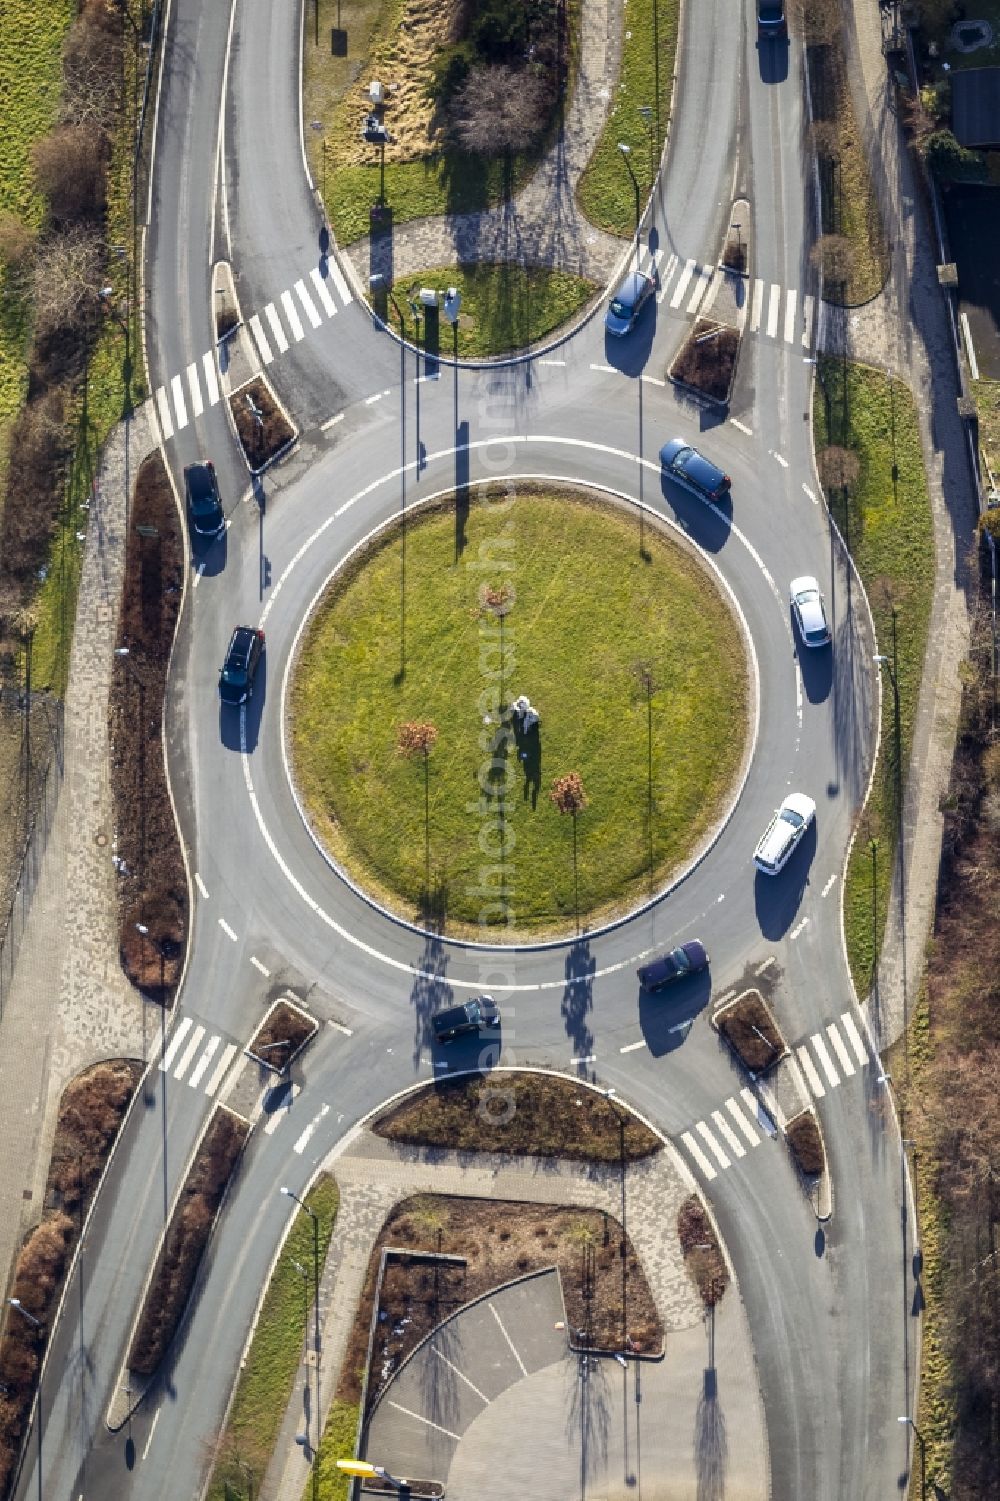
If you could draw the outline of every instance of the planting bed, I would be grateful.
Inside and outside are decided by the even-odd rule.
[[[786,1128],[786,1141],[798,1166],[805,1176],[818,1176],[825,1168],[825,1156],[822,1139],[814,1113],[810,1110],[806,1110],[789,1122]]]
[[[705,1305],[712,1306],[721,1300],[729,1281],[729,1270],[721,1250],[711,1221],[700,1199],[693,1193],[682,1205],[678,1215],[677,1230],[687,1269],[693,1280]]]
[[[721,1035],[748,1069],[755,1074],[763,1073],[781,1058],[787,1050],[784,1039],[765,1001],[758,990],[749,990],[714,1015],[713,1021]]]
[[[728,403],[734,379],[741,336],[736,328],[699,317],[667,373],[669,379],[711,401],[722,404]]]
[[[272,1008],[245,1051],[258,1062],[278,1073],[282,1073],[317,1032],[319,1023],[287,1000],[279,1000]]]
[[[258,473],[289,444],[296,434],[278,407],[266,383],[258,377],[230,396],[230,406],[240,442],[248,465],[252,473]],[[262,418],[259,423],[248,403],[248,396]]]

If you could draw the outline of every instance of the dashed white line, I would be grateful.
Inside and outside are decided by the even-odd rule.
[[[329,317],[335,316],[337,312],[337,307],[318,268],[314,266],[310,272],[310,278],[323,305],[324,309]]]
[[[681,1139],[691,1156],[700,1168],[707,1181],[712,1181],[717,1175],[716,1170],[690,1132],[683,1132]]]
[[[597,1061],[597,1055],[587,1055],[585,1056],[575,1056],[571,1059],[571,1063],[575,1065],[582,1065],[592,1063]]]
[[[826,1030],[845,1076],[850,1077],[856,1073],[856,1068],[850,1057],[834,1022],[827,1026]]]
[[[354,1035],[352,1029],[333,1019],[329,1019],[328,1024],[342,1034],[349,1037]]]
[[[153,1437],[161,1409],[158,1407],[151,1424],[148,1436],[141,1455],[141,1462],[144,1462],[148,1453]],[[80,1501],[83,1501],[83,1493],[81,1493]]]
[[[192,587],[197,588],[205,570],[205,566],[204,562],[200,562],[195,567],[193,573],[193,578]]]
[[[301,1092],[301,1087],[297,1084],[292,1084],[287,1094],[280,1104],[269,1116],[264,1126],[264,1133],[270,1136],[274,1133],[285,1117],[291,1110],[294,1100]]]
[[[220,392],[216,372],[214,354],[210,351],[202,356],[203,371],[209,402],[213,407],[220,401]]]
[[[208,899],[209,893],[199,872],[195,872],[194,878],[199,894],[204,899]]]
[[[789,467],[788,462],[782,455],[776,452],[773,452],[773,456],[780,466],[786,469]]]
[[[544,359],[539,359],[538,364],[546,366],[562,368],[566,366],[566,359],[561,359],[548,358]]]
[[[730,423],[740,431],[749,437],[753,436],[752,429],[737,418],[730,418]]]
[[[189,363],[186,371],[193,412],[196,419],[202,415],[204,407],[196,363]]]
[[[293,1149],[296,1153],[301,1155],[317,1126],[330,1109],[329,1104],[324,1104],[322,1108],[317,1115],[305,1128],[293,1145]]]
[[[206,1029],[204,1025],[198,1025],[195,1030],[182,1056],[173,1072],[174,1079],[181,1083],[205,1035]]]
[[[813,504],[817,504],[817,498],[814,492],[803,481],[802,488],[804,493]]]
[[[278,313],[272,301],[264,307],[264,312],[270,326],[273,336],[278,347],[279,353],[284,353],[290,346]]]
[[[590,368],[593,372],[611,374],[618,374],[621,373],[609,365],[605,364],[591,363]]]
[[[300,277],[294,284],[294,289],[310,323],[313,328],[319,328],[323,321],[303,281]]]
[[[765,973],[767,969],[775,963],[775,956],[770,956],[757,967],[754,972],[756,977],[758,977]]]
[[[320,425],[320,430],[325,432],[333,426],[343,420],[346,414],[343,410],[328,419]]]
[[[196,1088],[207,1071],[210,1064],[222,1041],[221,1036],[213,1035],[209,1040],[202,1055],[188,1080],[189,1087]]]
[[[488,1301],[488,1306],[510,1349],[523,1375],[527,1376],[527,1371],[519,1354],[492,1302]]]
[[[793,942],[802,932],[808,924],[809,920],[808,917],[804,917],[792,930],[789,936]]]
[[[847,1035],[860,1066],[865,1067],[870,1060],[850,1011],[845,1011],[840,1018],[841,1023]]]
[[[803,691],[801,670],[797,662],[795,669],[796,683],[796,708],[798,725],[801,731],[803,720]]]
[[[253,314],[249,321],[249,326],[253,335],[262,359],[265,365],[271,364],[274,357],[262,325],[259,315]]]
[[[270,978],[271,973],[255,955],[250,955],[250,963],[261,973],[264,978]]]
[[[193,1023],[191,1018],[185,1017],[180,1022],[169,1044],[158,1065],[161,1072],[166,1072],[170,1067],[174,1058]]]
[[[812,1035],[811,1043],[823,1069],[830,1086],[835,1088],[841,1081],[835,1069],[824,1039],[821,1033]]]
[[[237,934],[227,922],[225,919],[220,917],[218,920],[219,926],[229,939],[234,942],[237,941]]]
[[[290,291],[286,290],[281,293],[281,299],[286,319],[291,329],[293,337],[296,342],[301,341],[306,335]]]
[[[383,392],[378,392],[364,399],[364,405],[371,405],[380,400],[385,393]]]
[[[648,374],[642,374],[641,379],[644,383],[654,385],[658,387],[665,388],[667,383],[665,379],[656,377]]]
[[[835,871],[828,879],[824,885],[821,892],[822,897],[826,897],[829,893],[837,879],[837,874]]]
[[[626,1054],[644,1048],[646,1045],[644,1040],[640,1040],[620,1047],[620,1054]]]
[[[221,1083],[223,1078],[237,1051],[236,1043],[228,1043],[204,1091],[209,1097],[213,1098]]]
[[[823,1098],[826,1092],[807,1048],[803,1045],[795,1049],[811,1090],[815,1098]]]

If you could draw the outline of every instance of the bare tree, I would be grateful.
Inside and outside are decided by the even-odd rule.
[[[817,465],[821,481],[826,489],[848,489],[856,482],[860,471],[860,459],[856,451],[836,445],[830,445],[820,451],[817,457]]]
[[[580,813],[587,805],[588,801],[580,774],[574,771],[555,779],[552,784],[549,795],[551,800],[561,814],[571,816],[573,825],[574,904],[577,926],[579,928],[578,852],[577,829],[577,820]]]
[[[820,272],[823,282],[842,287],[850,280],[855,267],[856,253],[854,245],[847,237],[837,234],[824,234],[816,241],[810,253],[810,263]]]
[[[407,722],[400,725],[397,736],[397,749],[399,753],[409,759],[419,755],[423,757],[424,779],[425,845],[425,889],[429,894],[430,886],[429,832],[429,756],[438,737],[438,730],[432,722]]]
[[[93,327],[98,318],[100,281],[103,263],[102,240],[96,229],[90,226],[76,225],[49,239],[39,250],[35,258],[33,280],[33,292],[36,314],[36,337],[61,328],[83,334]]]
[[[94,216],[103,208],[105,193],[105,168],[107,147],[103,133],[92,124],[66,124],[57,127],[35,143],[32,159],[39,188],[48,200],[53,217],[58,221],[74,221]]]
[[[536,140],[544,127],[550,100],[550,84],[543,73],[501,64],[474,69],[454,95],[451,108],[452,128],[458,143],[466,150],[492,156],[524,150]]]
[[[813,147],[818,158],[825,161],[831,161],[838,156],[839,146],[839,131],[835,121],[826,119],[813,120],[810,131]]]
[[[80,14],[70,27],[63,49],[63,90],[60,114],[63,122],[74,125],[95,125],[104,133],[111,129],[119,99],[122,75],[122,46],[121,23],[117,21],[117,30],[108,28],[92,19],[94,6]]]

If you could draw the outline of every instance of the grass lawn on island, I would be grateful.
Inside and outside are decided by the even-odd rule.
[[[435,268],[415,273],[409,281],[414,290],[429,287],[442,292],[455,285],[462,297],[458,326],[457,355],[460,359],[483,358],[522,349],[537,342],[572,318],[598,290],[595,283],[575,275],[543,267],[526,267],[509,263],[485,263],[477,265]],[[438,347],[430,353],[451,358],[456,352],[453,327],[439,314]],[[396,298],[405,317],[407,336],[413,339],[413,321],[397,287]],[[399,321],[390,304],[386,309],[386,318],[398,331]],[[423,321],[420,328],[421,346],[428,347]]]
[[[314,828],[332,852],[370,891],[411,916],[431,910],[452,931],[531,933],[564,931],[574,919],[607,915],[646,896],[683,865],[717,820],[741,766],[747,739],[748,673],[740,629],[713,577],[685,545],[646,525],[647,559],[640,556],[636,515],[593,500],[523,487],[515,499],[478,492],[463,512],[450,502],[409,521],[405,539],[405,674],[401,677],[401,536],[396,528],[332,585],[305,632],[291,690],[291,738],[296,780]],[[538,735],[514,737],[497,721],[502,662],[504,704],[525,693],[542,716]],[[559,813],[549,795],[554,779],[576,772],[588,801],[577,817]],[[432,723],[438,735],[428,757],[399,753],[400,725]],[[503,630],[481,591],[511,589]]]

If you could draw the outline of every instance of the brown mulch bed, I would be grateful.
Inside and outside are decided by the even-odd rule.
[[[98,1063],[69,1082],[61,1098],[46,1188],[42,1220],[25,1241],[16,1262],[10,1296],[17,1298],[34,1317],[47,1325],[58,1305],[66,1272],[87,1211],[144,1065],[138,1062],[120,1059]],[[45,1330],[40,1330],[14,1308],[9,1310],[0,1349],[0,1410],[0,1496],[5,1494],[16,1462],[45,1346]]]
[[[719,1245],[713,1226],[698,1195],[691,1195],[682,1205],[678,1214],[677,1230],[686,1267],[694,1282],[705,1305],[711,1307],[721,1300],[729,1281],[729,1270]]]
[[[716,1022],[719,1032],[749,1070],[755,1074],[761,1074],[779,1060],[786,1050],[785,1041],[765,1001],[757,990],[749,990],[727,1007]]]
[[[112,787],[116,822],[114,854],[118,876],[120,958],[126,974],[132,983],[169,1005],[179,978],[188,930],[188,896],[184,866],[165,776],[162,737],[162,715],[167,669],[181,601],[185,546],[173,493],[161,457],[157,453],[144,461],[138,473],[127,543],[118,643],[129,655],[115,658],[109,712]],[[155,535],[142,535],[137,528],[155,528]],[[149,929],[145,935],[137,931],[137,923]]]
[[[249,1043],[246,1051],[258,1061],[279,1073],[286,1069],[293,1058],[318,1031],[318,1023],[299,1009],[280,1000]]]
[[[258,377],[229,397],[230,405],[240,442],[252,473],[258,473],[295,437],[294,430],[277,406],[265,382]],[[248,395],[262,416],[262,424],[258,424],[247,402]]]
[[[680,383],[717,402],[724,403],[728,401],[733,382],[741,335],[737,329],[699,317],[668,372],[668,379]]]
[[[139,1375],[152,1376],[165,1355],[180,1324],[189,1299],[200,1260],[209,1239],[222,1198],[249,1133],[249,1124],[222,1107],[218,1107],[205,1133],[176,1202],[148,1290],[128,1358],[128,1368]]]
[[[738,237],[734,234],[729,234],[722,255],[722,264],[725,268],[744,275],[747,269],[748,253],[748,246],[746,240]]]
[[[798,1166],[805,1176],[818,1176],[825,1169],[825,1154],[822,1139],[815,1116],[811,1110],[807,1110],[790,1121],[786,1128],[786,1141]]]
[[[370,1405],[407,1355],[446,1317],[492,1288],[532,1271],[557,1265],[561,1274],[568,1323],[574,1331],[586,1331],[586,1337],[576,1340],[597,1350],[621,1348],[621,1228],[617,1221],[597,1210],[528,1203],[417,1196],[395,1206],[375,1242],[341,1373],[338,1398],[359,1402],[381,1251],[384,1246],[431,1251],[465,1258],[464,1268],[389,1262],[384,1278],[368,1396]],[[663,1333],[642,1267],[628,1241],[627,1272],[628,1336],[636,1353],[657,1353],[662,1348]]]
[[[618,1112],[607,1099],[566,1079],[531,1073],[508,1073],[440,1080],[402,1101],[377,1119],[372,1128],[376,1134],[397,1142],[469,1151],[556,1156],[574,1160],[618,1162],[621,1156],[621,1135]],[[638,1119],[626,1115],[625,1152],[631,1162],[660,1150],[660,1139]]]

